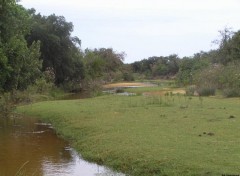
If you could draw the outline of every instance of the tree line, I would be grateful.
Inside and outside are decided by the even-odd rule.
[[[110,48],[91,49],[81,50],[81,40],[77,37],[72,35],[73,29],[73,25],[71,22],[67,22],[63,16],[57,16],[54,14],[48,16],[44,16],[32,9],[25,9],[14,0],[0,0],[0,68],[1,66],[0,75],[0,92],[10,92],[14,90],[24,90],[29,86],[36,83],[37,80],[43,80],[47,82],[51,82],[57,86],[68,87],[74,89],[70,84],[79,85],[84,82],[98,79],[100,78],[106,81],[112,80],[116,73],[122,74],[122,70],[124,57],[124,53],[119,53]]]
[[[101,84],[114,81],[131,81],[139,79],[155,79],[159,78],[168,79],[175,79],[178,85],[183,86],[194,85],[198,91],[203,90],[207,92],[214,92],[215,89],[221,89],[228,96],[240,96],[240,68],[240,31],[234,32],[227,28],[220,32],[221,38],[214,42],[218,45],[217,49],[206,52],[201,51],[190,57],[185,57],[181,58],[175,54],[167,56],[154,56],[129,64],[123,64],[125,53],[120,53],[115,51],[111,48],[87,49],[83,51],[81,48],[81,40],[77,37],[72,35],[74,26],[71,22],[67,22],[63,16],[58,16],[54,14],[48,16],[44,16],[32,9],[26,9],[20,5],[14,0],[0,0],[0,86],[0,92],[11,92],[15,90],[25,90],[32,85],[37,85],[40,92],[48,85],[60,87],[67,91],[79,91],[96,87],[96,83]]]
[[[151,57],[135,62],[131,64],[133,74],[137,74],[143,76],[141,77],[149,79],[160,78],[168,78],[176,80],[177,85],[182,86],[195,85],[190,87],[192,95],[196,90],[199,94],[208,95],[213,95],[217,89],[221,90],[225,96],[229,97],[240,96],[240,31],[234,32],[227,28],[223,29],[225,30],[219,31],[220,35],[219,39],[213,42],[218,45],[217,49],[208,51],[206,52],[202,51],[193,55],[194,56],[180,58],[176,55],[172,55],[165,57]]]

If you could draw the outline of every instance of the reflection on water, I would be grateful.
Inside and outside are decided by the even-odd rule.
[[[89,163],[81,159],[76,152],[71,148],[67,142],[57,137],[52,128],[49,124],[44,124],[33,118],[22,117],[24,118],[14,119],[16,120],[8,119],[0,119],[0,176],[15,175],[19,170],[25,175],[38,175],[57,176],[61,175],[66,176],[99,176],[112,175],[123,176],[123,174],[113,172],[105,167],[99,166],[95,164]]]

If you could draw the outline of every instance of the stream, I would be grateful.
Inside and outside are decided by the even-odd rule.
[[[114,172],[106,167],[85,161],[78,154],[69,144],[68,142],[58,137],[50,124],[43,123],[35,118],[27,117],[20,117],[22,118],[8,119],[0,118],[0,176],[28,175],[41,176],[41,175],[48,176],[124,176],[124,174]]]

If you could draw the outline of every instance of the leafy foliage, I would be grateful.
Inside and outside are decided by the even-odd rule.
[[[39,42],[35,42],[28,46],[24,37],[28,32],[30,28],[29,23],[30,23],[29,16],[26,10],[21,6],[17,5],[15,1],[1,1],[0,26],[1,31],[0,36],[0,63],[1,69],[0,88],[4,91],[11,91],[15,89],[25,89],[28,85],[33,83],[40,75],[41,62],[39,59],[39,46],[40,46]]]
[[[123,64],[125,53],[119,53],[110,48],[88,49],[81,51],[81,41],[78,37],[72,36],[73,28],[73,24],[69,22],[62,16],[58,16],[54,14],[47,16],[38,15],[34,9],[27,10],[20,5],[14,0],[0,0],[0,76],[0,92],[19,90],[26,90],[28,86],[36,83],[43,86],[46,84],[50,85],[54,84],[60,87],[64,87],[69,91],[75,92],[82,90],[84,85],[88,88],[107,82],[117,81],[121,80],[130,81],[134,80],[137,75],[139,79],[152,78],[176,78],[179,85],[197,85],[196,90],[215,89],[222,89],[226,96],[235,96],[240,94],[239,72],[240,50],[240,31],[232,32],[228,27],[220,32],[220,39],[215,42],[219,45],[218,49],[207,52],[200,52],[195,54],[191,57],[185,57],[181,59],[175,54],[167,56],[155,56],[129,64]]]
[[[159,56],[161,57],[150,57],[141,61],[138,61],[131,64],[134,73],[139,73],[143,74],[147,77],[152,77],[150,78],[157,77],[166,77],[175,75],[178,72],[179,68],[179,59],[177,55],[171,55],[166,57]]]
[[[39,55],[40,57],[39,48],[40,47],[39,42],[35,42],[28,48],[26,42],[23,37],[19,38],[15,36],[11,38],[4,48],[6,56],[8,59],[8,64],[10,68],[8,75],[3,88],[6,90],[20,89],[21,90],[26,89],[28,85],[33,84],[36,79],[40,76],[41,61],[39,61]]]
[[[80,45],[81,43],[80,39],[71,36],[71,32],[73,31],[73,23],[67,22],[63,16],[49,15],[51,16],[42,16],[39,14],[35,14],[34,9],[29,11],[34,21],[32,28],[31,33],[26,37],[29,45],[36,41],[41,41],[41,45],[40,49],[41,53],[41,58],[43,61],[43,71],[47,70],[47,68],[53,68],[55,76],[55,82],[57,85],[61,84],[65,82],[74,81],[78,82],[84,78],[84,70],[82,60],[83,55],[77,45]]]
[[[88,49],[85,50],[84,62],[86,67],[86,71],[89,78],[92,79],[102,79],[105,81],[113,81],[116,76],[117,72],[122,70],[124,57],[125,53],[119,53],[115,52],[112,48],[99,48],[101,49],[96,49],[92,50]]]
[[[193,77],[196,72],[202,69],[207,67],[209,65],[209,61],[204,58],[198,56],[200,55],[194,55],[196,56],[192,58],[188,58],[186,57],[181,60],[179,67],[180,68],[178,73],[177,78],[178,83],[184,85],[193,84]],[[200,58],[195,58],[198,57]]]

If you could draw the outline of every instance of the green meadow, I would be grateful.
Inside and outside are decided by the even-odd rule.
[[[211,175],[234,174],[240,174],[240,98],[234,98],[229,99],[212,97],[190,97],[178,94],[174,95],[168,94],[164,96],[130,96],[108,95],[93,98],[76,100],[67,100],[49,101],[41,102],[30,105],[18,107],[17,111],[26,115],[39,118],[47,122],[51,122],[59,135],[71,142],[72,146],[82,155],[84,159],[108,166],[113,169],[131,175]]]

